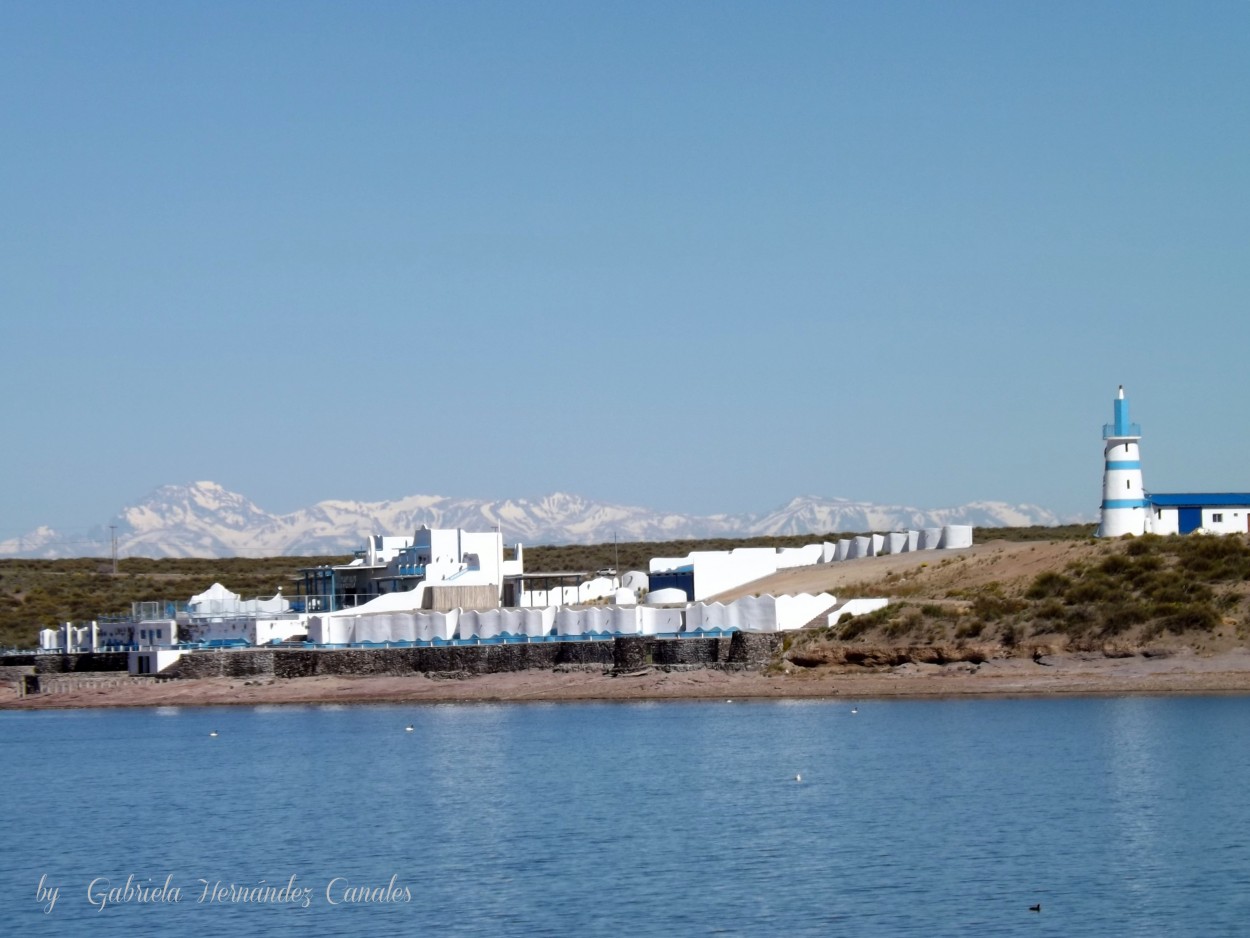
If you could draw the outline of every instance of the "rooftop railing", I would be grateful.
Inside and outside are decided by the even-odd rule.
[[[1142,435],[1140,425],[1136,423],[1129,423],[1123,427],[1123,432],[1117,432],[1117,426],[1113,423],[1103,425],[1103,439],[1134,437],[1139,437]]]

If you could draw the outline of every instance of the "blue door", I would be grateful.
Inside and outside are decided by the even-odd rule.
[[[1201,508],[1195,507],[1183,507],[1179,509],[1179,531],[1183,534],[1188,534],[1202,526],[1202,515]]]

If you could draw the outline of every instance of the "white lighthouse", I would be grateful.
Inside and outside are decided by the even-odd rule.
[[[1114,423],[1104,425],[1105,459],[1101,521],[1098,531],[1099,537],[1117,537],[1125,535],[1141,535],[1148,530],[1149,520],[1142,475],[1139,444],[1141,433],[1139,424],[1129,423],[1129,405],[1121,384],[1114,405]]]

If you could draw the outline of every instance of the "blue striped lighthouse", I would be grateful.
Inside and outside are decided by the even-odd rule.
[[[1101,521],[1098,532],[1099,537],[1117,537],[1125,535],[1141,535],[1147,531],[1148,514],[1142,475],[1139,444],[1141,435],[1140,426],[1129,421],[1129,404],[1121,384],[1114,402],[1114,422],[1103,426],[1105,464],[1103,482],[1103,498],[1101,506]]]

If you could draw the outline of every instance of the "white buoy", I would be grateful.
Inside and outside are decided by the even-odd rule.
[[[801,774],[796,774],[795,779],[796,782],[802,782],[802,778]]]

